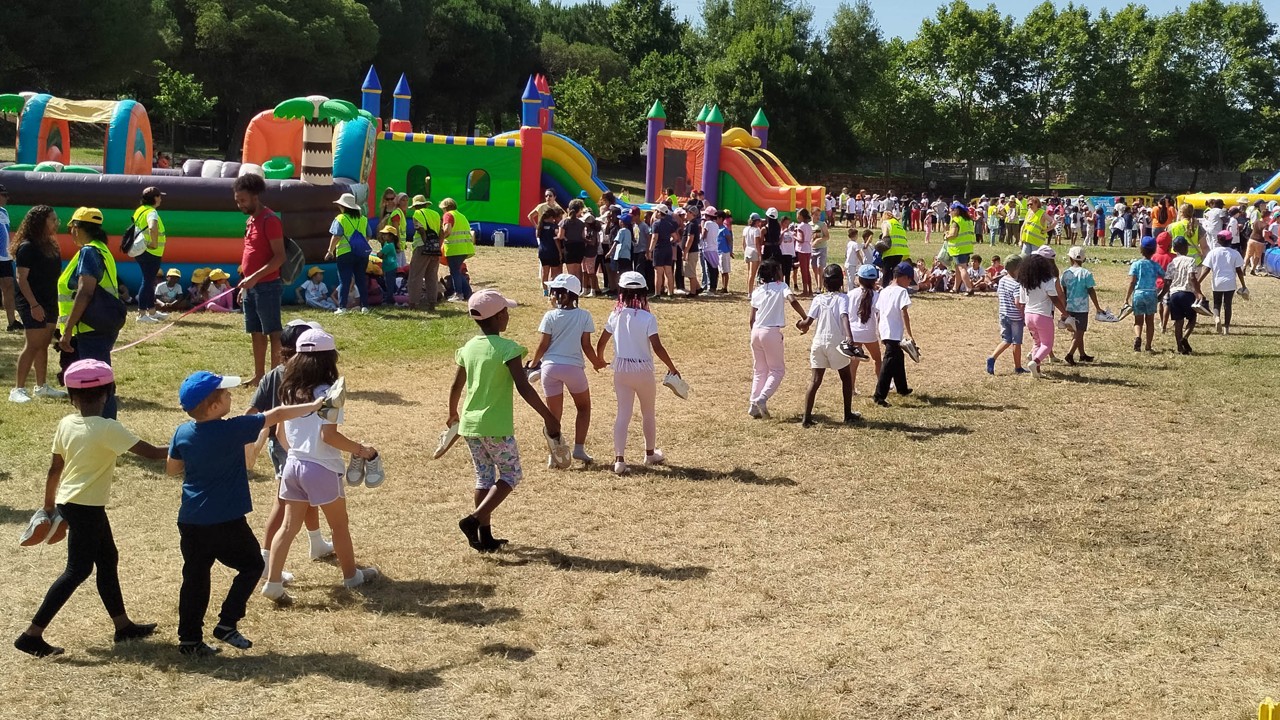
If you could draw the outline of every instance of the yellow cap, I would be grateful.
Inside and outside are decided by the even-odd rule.
[[[192,280],[194,284],[202,284],[207,278],[208,280],[211,271],[209,268],[199,268],[193,271]]]
[[[71,220],[74,222],[91,223],[101,225],[103,222],[103,216],[100,210],[96,208],[84,207],[79,207],[73,214]]]
[[[383,226],[379,232],[381,234],[386,233],[384,234],[398,235],[399,231],[392,224],[388,224]]]
[[[324,269],[318,266],[314,266],[307,271],[307,277],[311,278],[318,274],[324,273]]]
[[[179,269],[175,268],[171,268],[166,272],[166,277],[174,277],[181,278],[182,273]]]
[[[218,281],[229,279],[229,274],[219,268],[214,268],[209,274],[209,280]]]

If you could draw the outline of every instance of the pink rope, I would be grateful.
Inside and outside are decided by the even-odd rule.
[[[150,340],[158,336],[172,328],[177,322],[202,309],[236,290],[233,286],[227,290],[222,292],[205,302],[185,312],[177,318],[169,322],[155,331],[143,337],[128,344],[119,347],[113,348],[112,354],[114,354],[133,347]]]

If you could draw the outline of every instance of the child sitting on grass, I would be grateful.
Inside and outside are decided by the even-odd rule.
[[[214,637],[241,650],[253,646],[236,628],[264,568],[260,546],[245,517],[253,510],[243,447],[254,442],[263,428],[321,409],[322,398],[303,405],[280,406],[259,415],[244,415],[225,419],[231,408],[231,395],[228,389],[240,385],[239,377],[225,377],[201,370],[186,377],[179,390],[180,407],[193,419],[176,428],[168,453],[167,474],[183,476],[182,498],[178,516],[178,527],[184,563],[179,601],[179,650],[183,655],[208,656],[220,652],[203,641],[204,616],[209,603],[212,565],[217,561],[236,571],[213,632]]]
[[[45,485],[43,506],[24,537],[23,544],[54,543],[68,537],[66,570],[53,582],[27,630],[13,643],[16,649],[37,657],[62,654],[64,649],[50,645],[42,638],[46,628],[76,590],[97,567],[97,590],[115,627],[115,643],[152,635],[157,625],[133,623],[126,612],[118,578],[118,554],[106,512],[117,456],[127,452],[152,460],[163,460],[167,451],[140,440],[116,420],[101,417],[107,399],[114,388],[113,368],[102,361],[88,359],[74,362],[64,371],[64,383],[77,413],[65,416],[58,424],[53,441],[53,454]]]
[[[853,380],[850,368],[851,356],[842,353],[841,344],[845,342],[852,346],[848,298],[842,290],[844,283],[843,273],[839,265],[832,264],[825,267],[823,273],[824,292],[815,297],[811,302],[807,316],[797,321],[796,326],[804,334],[816,321],[817,326],[810,351],[810,362],[813,373],[811,383],[806,396],[802,426],[808,428],[813,426],[812,409],[827,368],[837,369],[841,381],[845,423],[855,422],[861,418],[860,414],[852,412]]]
[[[982,270],[982,258],[975,254],[970,258],[970,262],[967,269],[970,288],[975,291],[987,292],[993,290],[993,285],[987,274]]]
[[[1028,372],[1022,365],[1022,344],[1025,327],[1024,307],[1019,300],[1021,286],[1015,278],[1019,267],[1023,261],[1022,255],[1014,255],[1009,258],[1004,274],[998,280],[996,290],[998,305],[998,317],[1001,335],[1001,341],[986,362],[987,373],[995,375],[995,362],[1001,354],[1012,347],[1016,375]]]
[[[1154,334],[1154,318],[1156,310],[1157,279],[1165,276],[1160,266],[1152,260],[1157,248],[1155,238],[1146,235],[1141,241],[1140,247],[1143,257],[1136,260],[1131,264],[1129,274],[1131,278],[1124,302],[1131,308],[1134,318],[1134,334],[1133,351],[1140,352],[1143,348],[1143,333],[1145,329],[1145,348],[1148,353],[1154,352],[1152,345]]]
[[[1065,295],[1065,304],[1067,315],[1075,320],[1073,341],[1064,359],[1068,365],[1074,365],[1077,353],[1081,362],[1093,362],[1095,358],[1086,353],[1084,347],[1085,336],[1090,316],[1089,308],[1091,302],[1097,313],[1101,314],[1103,310],[1098,300],[1095,280],[1091,271],[1083,267],[1085,260],[1084,247],[1074,246],[1067,252],[1072,266],[1062,273],[1061,281]]]
[[[305,304],[311,307],[328,311],[337,310],[337,289],[330,290],[324,282],[324,270],[317,266],[309,269],[307,275],[308,279],[300,285],[296,293],[299,303],[305,302]]]
[[[509,324],[509,308],[517,305],[492,289],[475,292],[468,301],[468,312],[483,333],[474,337],[455,353],[457,371],[450,392],[447,426],[458,424],[458,434],[467,442],[475,469],[474,511],[459,521],[458,526],[472,548],[481,552],[496,552],[507,540],[493,538],[490,515],[511,494],[523,477],[514,430],[513,390],[543,418],[545,435],[554,440],[560,439],[560,423],[531,386],[522,363],[526,350],[517,343],[501,336]],[[459,411],[465,389],[465,403]]]

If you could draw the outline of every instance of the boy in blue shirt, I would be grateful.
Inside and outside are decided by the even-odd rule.
[[[1146,352],[1153,352],[1152,345],[1154,333],[1154,317],[1157,307],[1156,279],[1164,277],[1164,272],[1160,265],[1151,259],[1157,248],[1156,239],[1150,236],[1143,236],[1140,246],[1143,257],[1132,262],[1129,273],[1131,278],[1125,301],[1126,306],[1131,307],[1134,317],[1135,337],[1132,350],[1139,353],[1142,349],[1142,338],[1144,327],[1146,336],[1145,346]]]
[[[733,254],[734,237],[732,227],[732,215],[726,209],[723,213],[723,221],[717,237],[717,246],[720,277],[722,281],[722,292],[726,294],[729,292],[729,279],[730,265]]]
[[[320,410],[324,398],[306,404],[277,407],[264,413],[225,418],[231,410],[231,396],[227,389],[240,385],[240,378],[221,376],[201,370],[185,378],[179,392],[180,405],[194,419],[176,428],[170,447],[166,470],[169,475],[184,475],[178,522],[184,566],[179,602],[179,650],[184,655],[209,656],[220,651],[203,643],[203,623],[210,596],[210,572],[215,560],[237,571],[221,610],[219,622],[213,631],[214,637],[241,650],[251,648],[253,643],[238,632],[237,623],[244,616],[247,602],[263,572],[264,562],[258,542],[245,517],[252,509],[244,447],[255,443],[262,429]]]

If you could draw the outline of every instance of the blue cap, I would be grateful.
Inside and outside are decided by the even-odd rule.
[[[950,209],[955,210],[963,210],[968,209],[966,205],[958,201],[951,204]]]
[[[235,376],[223,376],[207,371],[197,371],[188,376],[181,385],[179,392],[179,398],[182,409],[187,412],[192,411],[212,395],[216,390],[237,387],[242,380]]]
[[[914,277],[915,271],[915,267],[908,261],[902,261],[895,267],[895,277],[904,276]]]
[[[874,265],[868,264],[862,264],[857,271],[857,277],[865,279],[877,279],[879,276],[879,270]]]
[[[1149,249],[1154,251],[1157,247],[1157,243],[1155,238],[1149,235],[1143,237],[1141,240],[1140,247],[1143,251]]]

